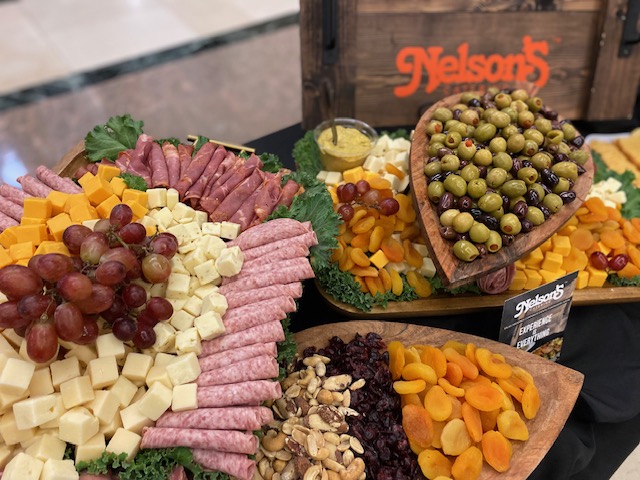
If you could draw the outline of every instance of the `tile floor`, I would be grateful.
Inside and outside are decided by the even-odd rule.
[[[0,179],[9,182],[40,164],[53,165],[96,124],[103,123],[109,116],[129,112],[135,118],[145,120],[145,131],[153,135],[183,138],[194,132],[239,144],[301,121],[301,100],[299,28],[293,25],[148,68],[0,112]],[[298,0],[111,0],[107,2],[90,2],[86,0],[18,0],[0,2],[0,97],[93,70],[99,69],[297,13],[299,9]],[[613,480],[640,479],[640,446],[613,476]]]

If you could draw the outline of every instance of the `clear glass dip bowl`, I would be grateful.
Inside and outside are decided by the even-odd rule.
[[[335,124],[338,131],[338,141],[336,146],[332,143],[331,121],[327,120],[319,124],[314,130],[314,138],[320,150],[322,164],[325,170],[342,172],[349,169],[354,168],[363,164],[378,140],[378,134],[373,128],[364,122],[351,118],[338,117],[334,119]]]

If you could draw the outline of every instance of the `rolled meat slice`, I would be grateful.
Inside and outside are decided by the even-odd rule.
[[[287,314],[283,309],[278,307],[264,312],[250,308],[256,304],[249,305],[251,306],[240,307],[240,309],[245,309],[247,313],[241,314],[230,314],[223,320],[226,334],[232,334],[238,332],[267,323],[285,319]]]
[[[253,480],[256,469],[256,462],[244,455],[224,452],[220,452],[215,450],[193,449],[192,452],[194,461],[202,466],[204,469],[223,472],[235,477],[239,480]]]
[[[269,342],[267,343],[258,343],[226,351],[200,358],[199,363],[202,372],[213,370],[237,363],[243,360],[263,355],[268,355],[274,357],[277,355],[277,347],[275,342]]]
[[[298,220],[287,218],[281,218],[266,222],[242,233],[234,240],[227,245],[232,246],[239,246],[242,251],[246,250],[275,242],[284,239],[298,236],[311,231],[311,225],[307,222],[299,222]]]
[[[281,387],[278,381],[257,380],[233,384],[204,387],[198,387],[197,394],[198,408],[210,408],[232,406],[258,406],[264,401],[278,399],[282,393]],[[215,447],[211,446],[209,448],[215,449]]]
[[[75,184],[71,179],[62,177],[44,165],[36,167],[36,177],[45,184],[54,190],[70,194],[81,193],[83,192],[82,188]]]
[[[270,355],[260,355],[260,356],[243,360],[227,366],[201,373],[196,381],[198,386],[208,386],[230,384],[254,380],[263,380],[277,378],[279,371],[279,367],[275,358]]]
[[[298,267],[289,267],[261,273],[258,273],[248,277],[241,278],[233,282],[220,287],[219,292],[224,295],[229,292],[263,287],[271,285],[292,283],[315,277],[312,267],[307,261],[306,265],[302,268]]]
[[[289,207],[291,204],[295,196],[301,188],[299,184],[293,180],[289,179],[282,188],[280,198],[278,199],[277,206],[282,205]]]
[[[151,184],[153,188],[169,187],[169,173],[166,159],[164,155],[162,147],[154,141],[151,145],[149,153],[149,165],[151,172]]]
[[[281,180],[281,173],[274,175],[266,172],[267,177],[262,188],[257,196],[254,207],[257,222],[263,222],[272,212],[280,196],[281,190],[280,184]]]
[[[514,262],[501,269],[483,276],[476,281],[479,289],[483,292],[489,294],[497,294],[506,291],[512,283],[515,273],[516,268]]]
[[[161,148],[166,161],[169,179],[168,178],[169,187],[172,187],[176,184],[180,177],[180,159],[177,147],[171,143],[167,142],[164,142]]]
[[[202,351],[199,357],[203,357],[224,351],[258,343],[280,342],[286,339],[282,325],[279,321],[274,321],[231,334],[225,334],[214,339],[202,342]]]
[[[217,145],[210,142],[207,142],[200,148],[190,162],[186,169],[186,170],[174,187],[178,191],[181,198],[183,197],[186,192],[197,180],[203,172],[210,160],[217,146]]]
[[[175,428],[167,428],[145,427],[142,435],[141,448],[161,448],[184,447],[210,449],[221,451],[236,453],[252,454],[256,453],[258,445],[258,439],[254,435],[238,431],[230,430],[210,430]]]
[[[52,190],[52,189],[36,178],[30,175],[23,175],[25,176],[18,177],[17,180],[21,185],[23,190],[27,193],[33,196],[38,197],[45,198]]]
[[[173,187],[186,172],[188,167],[192,160],[192,156],[194,149],[194,145],[190,145],[178,144],[178,152],[180,160],[180,171],[178,179],[175,184],[170,185]]]
[[[75,177],[73,178],[79,179],[84,175],[89,172],[86,166],[80,166],[75,172],[73,176]]]
[[[246,230],[255,218],[255,202],[260,192],[264,188],[265,184],[264,181],[240,206],[234,214],[230,217],[229,222],[241,225],[240,226],[240,231]]]
[[[0,196],[0,211],[1,213],[19,223],[24,213],[24,208],[21,206],[9,200],[3,196]],[[3,223],[10,223],[8,220]]]
[[[184,468],[182,465],[177,465],[179,466],[174,467],[170,475],[169,480],[188,480],[188,478]]]
[[[0,213],[0,232],[1,232],[10,227],[19,225],[19,221],[1,212]]]
[[[298,281],[283,285],[273,285],[247,291],[237,291],[229,292],[225,295],[228,305],[228,309],[232,309],[246,305],[252,304],[263,300],[279,296],[289,296],[294,298],[300,298],[302,294],[302,284]]]
[[[254,431],[260,429],[262,425],[269,423],[273,420],[273,415],[269,408],[261,406],[244,406],[241,407],[199,408],[192,410],[177,412],[166,411],[156,422],[156,427],[184,428],[197,429],[222,430],[235,430]]]
[[[142,133],[138,138],[136,145],[132,152],[130,154],[130,160],[127,169],[127,173],[135,174],[143,178],[148,185],[152,185],[151,172],[149,165],[149,153],[154,142],[152,137]]]
[[[307,257],[309,254],[309,248],[303,244],[296,244],[287,249],[279,249],[274,251],[270,254],[247,261],[243,262],[242,271],[251,271],[255,270],[260,266],[276,263],[280,264],[281,261],[296,258]]]
[[[98,170],[98,164],[96,163],[88,163],[86,167],[88,171],[94,175],[96,175]]]
[[[245,261],[249,261],[267,255],[272,255],[278,250],[291,248],[294,246],[302,246],[309,247],[317,245],[318,241],[315,232],[311,231],[292,237],[291,237],[265,244],[252,248],[246,249],[240,248],[243,252]],[[247,231],[242,234],[250,232],[260,226],[256,226],[247,230]],[[260,225],[271,223],[277,220],[273,220]],[[229,242],[227,246],[233,246]]]
[[[204,190],[210,179],[216,172],[225,158],[228,152],[224,147],[218,146],[201,175],[187,191],[183,199],[183,202],[189,200],[192,206],[196,206],[199,202],[204,192]]]
[[[20,189],[8,184],[0,184],[0,194],[9,200],[21,206],[25,205],[24,204],[24,198],[28,197],[32,197],[32,195],[26,193],[21,189]]]
[[[242,204],[262,183],[262,177],[260,169],[256,169],[248,178],[246,178],[231,191],[222,201],[214,211],[210,213],[209,217],[214,222],[220,222],[229,220],[234,213],[239,209]]]
[[[242,269],[238,274],[231,277],[225,277],[221,285],[225,285],[249,276],[273,270],[274,266],[272,263],[261,263],[257,261],[262,259],[254,259],[249,264],[243,263]],[[304,256],[295,256],[297,257],[280,260],[277,265],[278,269],[284,269],[286,268],[297,267],[301,269],[306,269],[310,261]],[[302,246],[295,246],[296,250]]]
[[[234,165],[234,169],[224,173],[217,181],[218,187],[212,187],[212,191],[200,203],[201,207],[210,214],[214,212],[230,193],[246,179],[250,177],[258,167],[256,163],[248,161],[244,162],[241,160]]]
[[[209,198],[214,190],[218,187],[220,183],[224,181],[243,163],[241,159],[235,156],[234,152],[228,151],[220,166],[208,181],[201,197],[203,199]]]

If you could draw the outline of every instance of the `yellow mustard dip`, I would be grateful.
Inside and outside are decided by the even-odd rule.
[[[363,164],[367,155],[373,146],[370,138],[355,128],[351,128],[338,125],[336,126],[338,139],[336,145],[333,144],[331,128],[324,129],[318,137],[317,142],[321,152],[324,166],[326,169],[336,171],[343,171]]]

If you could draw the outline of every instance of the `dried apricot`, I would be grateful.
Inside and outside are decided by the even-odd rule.
[[[517,366],[513,366],[512,368],[513,376],[520,379],[521,380],[526,384],[535,384],[533,377],[529,372],[521,367]]]
[[[411,242],[408,238],[403,240],[402,244],[403,246],[405,260],[411,267],[416,268],[420,268],[423,263],[423,258],[421,254],[415,249],[411,243]]]
[[[470,342],[466,344],[465,351],[464,355],[477,367],[478,367],[477,361],[475,356],[476,348],[475,344],[471,342]]]
[[[457,397],[449,396],[448,397],[448,398],[451,404],[452,408],[450,416],[446,420],[449,421],[455,418],[462,418],[461,407],[462,405],[460,401]]]
[[[402,343],[398,341],[392,341],[387,344],[387,349],[389,353],[389,367],[392,378],[394,380],[401,378],[402,371],[405,365],[404,347]]]
[[[379,250],[383,240],[385,231],[384,227],[380,225],[374,226],[374,228],[370,236],[369,243],[368,247],[370,252],[374,253]]]
[[[441,421],[433,421],[433,435],[432,446],[440,449],[442,448],[441,437],[442,431],[447,422],[445,421],[439,422]]]
[[[402,372],[402,376],[405,380],[409,380],[422,379],[426,382],[432,384],[436,384],[438,379],[435,372],[431,366],[421,363],[413,362],[406,365],[405,366]]]
[[[479,411],[480,415],[482,426],[484,432],[496,429],[497,421],[497,417],[501,412],[500,408],[489,412]]]
[[[374,227],[376,219],[371,216],[367,216],[356,222],[352,227],[352,231],[356,234],[362,234],[370,231]]]
[[[464,343],[453,340],[448,340],[441,348],[444,352],[444,349],[448,348],[452,348],[458,352],[459,353],[463,355],[465,354],[466,346]]]
[[[389,270],[388,272],[391,279],[392,285],[391,289],[393,294],[398,296],[402,294],[404,287],[403,281],[400,275],[397,271],[393,270]]]
[[[374,296],[379,293],[382,294],[384,293],[384,289],[381,281],[378,277],[366,276],[363,278],[368,289],[371,295]]]
[[[444,348],[443,352],[448,361],[457,364],[461,369],[464,377],[472,380],[477,378],[479,372],[477,367],[464,355],[460,353],[452,348]]]
[[[509,378],[505,379],[499,378],[497,380],[498,385],[506,392],[512,396],[520,403],[522,403],[523,394],[523,390],[522,390]]]
[[[366,232],[361,234],[355,235],[353,237],[350,241],[351,246],[356,248],[360,248],[364,251],[368,249],[370,242],[371,232]]]
[[[404,394],[400,395],[401,399],[401,407],[404,407],[405,405],[412,404],[419,406],[422,406],[423,404],[418,394],[416,393],[407,393],[409,394]]]
[[[514,410],[514,405],[510,395],[501,388],[496,382],[491,383],[491,387],[497,390],[502,396],[502,401],[501,410]]]
[[[394,262],[402,262],[404,259],[404,250],[400,242],[399,242],[393,238],[389,237],[383,240],[380,247],[385,255],[389,261]]]
[[[452,385],[456,386],[460,386],[463,379],[463,375],[462,370],[459,365],[454,363],[448,362],[446,366],[446,373],[445,377]]]
[[[472,445],[472,440],[468,433],[465,423],[462,419],[454,419],[446,423],[441,435],[442,449],[446,455],[458,455],[460,454]]]
[[[426,382],[420,378],[416,380],[406,381],[402,380],[398,380],[393,383],[393,387],[395,391],[399,394],[418,393],[422,392],[426,387]]]
[[[434,385],[426,394],[424,404],[425,408],[433,420],[439,421],[443,421],[448,419],[452,412],[452,405],[447,394],[444,391],[439,385]]]
[[[418,456],[418,462],[424,476],[428,479],[432,480],[439,476],[451,477],[451,461],[439,451],[434,449],[425,449]]]
[[[478,442],[482,439],[483,431],[482,423],[480,413],[479,411],[466,402],[463,402],[461,408],[461,413],[469,434],[471,438],[474,442]]]
[[[464,389],[451,385],[449,381],[445,377],[439,378],[437,383],[442,387],[445,392],[451,396],[456,397],[464,397],[465,391]]]
[[[512,452],[512,448],[510,442],[500,432],[492,430],[492,431],[485,432],[481,441],[481,447],[484,458],[490,466],[499,472],[504,472],[509,469]]]
[[[527,426],[518,413],[514,410],[505,410],[498,415],[497,422],[498,431],[508,439],[526,441],[529,437],[529,432]]]
[[[447,372],[447,362],[446,358],[440,349],[436,348],[432,346],[425,346],[421,353],[421,358],[422,362],[426,364],[431,366],[434,370],[438,378],[444,377]]]
[[[370,264],[370,260],[368,256],[364,252],[361,248],[352,248],[350,254],[351,258],[355,264],[361,267],[368,267]]]
[[[476,358],[478,365],[488,376],[499,378],[509,378],[512,373],[512,368],[509,364],[505,363],[503,358],[494,354],[489,350],[485,348],[476,348]]]
[[[425,298],[429,297],[432,293],[433,289],[431,283],[423,276],[419,273],[414,270],[409,270],[406,275],[407,283],[414,289],[416,294],[421,298]]]
[[[406,364],[412,363],[413,362],[417,363],[421,363],[420,353],[415,347],[411,346],[412,347],[405,348],[405,360]]]
[[[451,468],[451,474],[455,480],[476,480],[480,475],[483,464],[483,456],[481,450],[474,446],[471,446],[456,458]]]
[[[466,390],[465,395],[465,400],[473,407],[481,411],[491,411],[500,408],[502,404],[502,395],[489,385],[478,384]]]
[[[378,271],[378,276],[380,279],[383,285],[383,287],[385,291],[389,291],[391,290],[393,285],[392,282],[391,278],[387,270],[383,268]]]
[[[535,418],[539,409],[541,403],[538,390],[534,385],[530,384],[525,387],[523,394],[521,402],[524,415],[527,419],[531,419]]]
[[[426,448],[430,447],[433,437],[433,425],[432,420],[428,413],[423,407],[411,404],[402,407],[402,425],[408,439],[414,442],[419,448]]]

